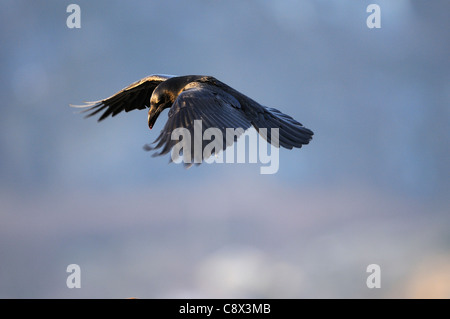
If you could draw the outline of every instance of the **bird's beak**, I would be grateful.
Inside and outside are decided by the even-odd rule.
[[[149,111],[148,114],[148,125],[151,130],[153,126],[156,121],[158,114],[156,110],[156,107],[152,106],[151,106]]]

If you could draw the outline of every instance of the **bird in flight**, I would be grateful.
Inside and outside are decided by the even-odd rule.
[[[232,144],[246,130],[253,126],[266,141],[277,147],[281,146],[288,149],[297,148],[309,143],[313,136],[313,132],[291,117],[274,108],[264,106],[222,82],[211,76],[195,75],[178,76],[168,75],[150,75],[130,85],[108,98],[99,101],[87,102],[83,105],[72,105],[70,106],[85,108],[82,112],[87,112],[86,117],[101,114],[98,121],[125,111],[140,110],[148,108],[148,125],[151,130],[163,109],[169,108],[168,117],[166,124],[152,145],[145,145],[145,150],[155,150],[154,156],[167,154],[180,141],[172,139],[172,133],[177,129],[187,129],[194,136],[196,123],[200,121],[202,135],[209,128],[216,128],[222,133],[223,141],[221,149],[215,150],[216,154]],[[227,128],[235,128],[234,135],[230,140]],[[194,156],[189,156],[190,161],[186,166],[191,166],[194,161]],[[189,144],[193,155],[195,141]],[[207,157],[202,152],[200,162]],[[277,134],[272,134],[272,129],[278,129]],[[202,142],[202,151],[205,147],[205,141]]]

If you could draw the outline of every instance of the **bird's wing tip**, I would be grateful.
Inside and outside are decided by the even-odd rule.
[[[75,108],[84,108],[87,106],[85,105],[78,105],[69,103],[69,106]]]
[[[100,100],[96,101],[83,101],[84,104],[73,104],[69,103],[69,106],[75,108],[81,108],[92,107],[99,103],[103,102],[103,100]]]
[[[143,147],[144,150],[147,151],[151,151],[155,149],[149,144],[145,144]]]

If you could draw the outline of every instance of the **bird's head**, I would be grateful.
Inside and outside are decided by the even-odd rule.
[[[159,84],[155,89],[152,94],[150,101],[150,109],[148,115],[148,125],[151,130],[153,126],[160,113],[165,109],[171,107],[177,98],[179,94],[183,91],[188,84],[199,79],[204,78],[203,76],[189,75],[190,76],[171,77]]]
[[[148,125],[151,130],[158,117],[163,110],[171,106],[175,100],[172,93],[164,89],[164,87],[159,88],[159,85],[154,91],[151,97],[150,102],[150,108],[148,114]]]

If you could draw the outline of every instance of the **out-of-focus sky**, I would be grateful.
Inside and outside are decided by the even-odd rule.
[[[0,89],[1,102],[0,134],[0,298],[181,298],[188,297],[259,298],[383,298],[450,297],[450,71],[449,2],[420,0],[374,1],[132,1],[6,1],[2,2],[0,13]],[[167,164],[168,157],[153,158],[141,147],[155,139],[168,113],[163,113],[152,131],[148,131],[146,110],[121,114],[97,124],[95,119],[85,119],[68,105],[105,98],[138,79],[154,73],[212,75],[264,105],[278,108],[316,132],[311,143],[299,150],[280,150],[280,170],[274,175],[259,175],[260,164],[206,164],[186,170],[181,165]],[[81,29],[68,29],[66,7],[73,2],[81,7]],[[368,29],[366,7],[373,2],[381,7],[381,29]],[[81,288],[68,289],[66,284],[68,264],[78,264],[81,269]],[[368,289],[366,267],[373,263],[381,266],[381,288]]]

